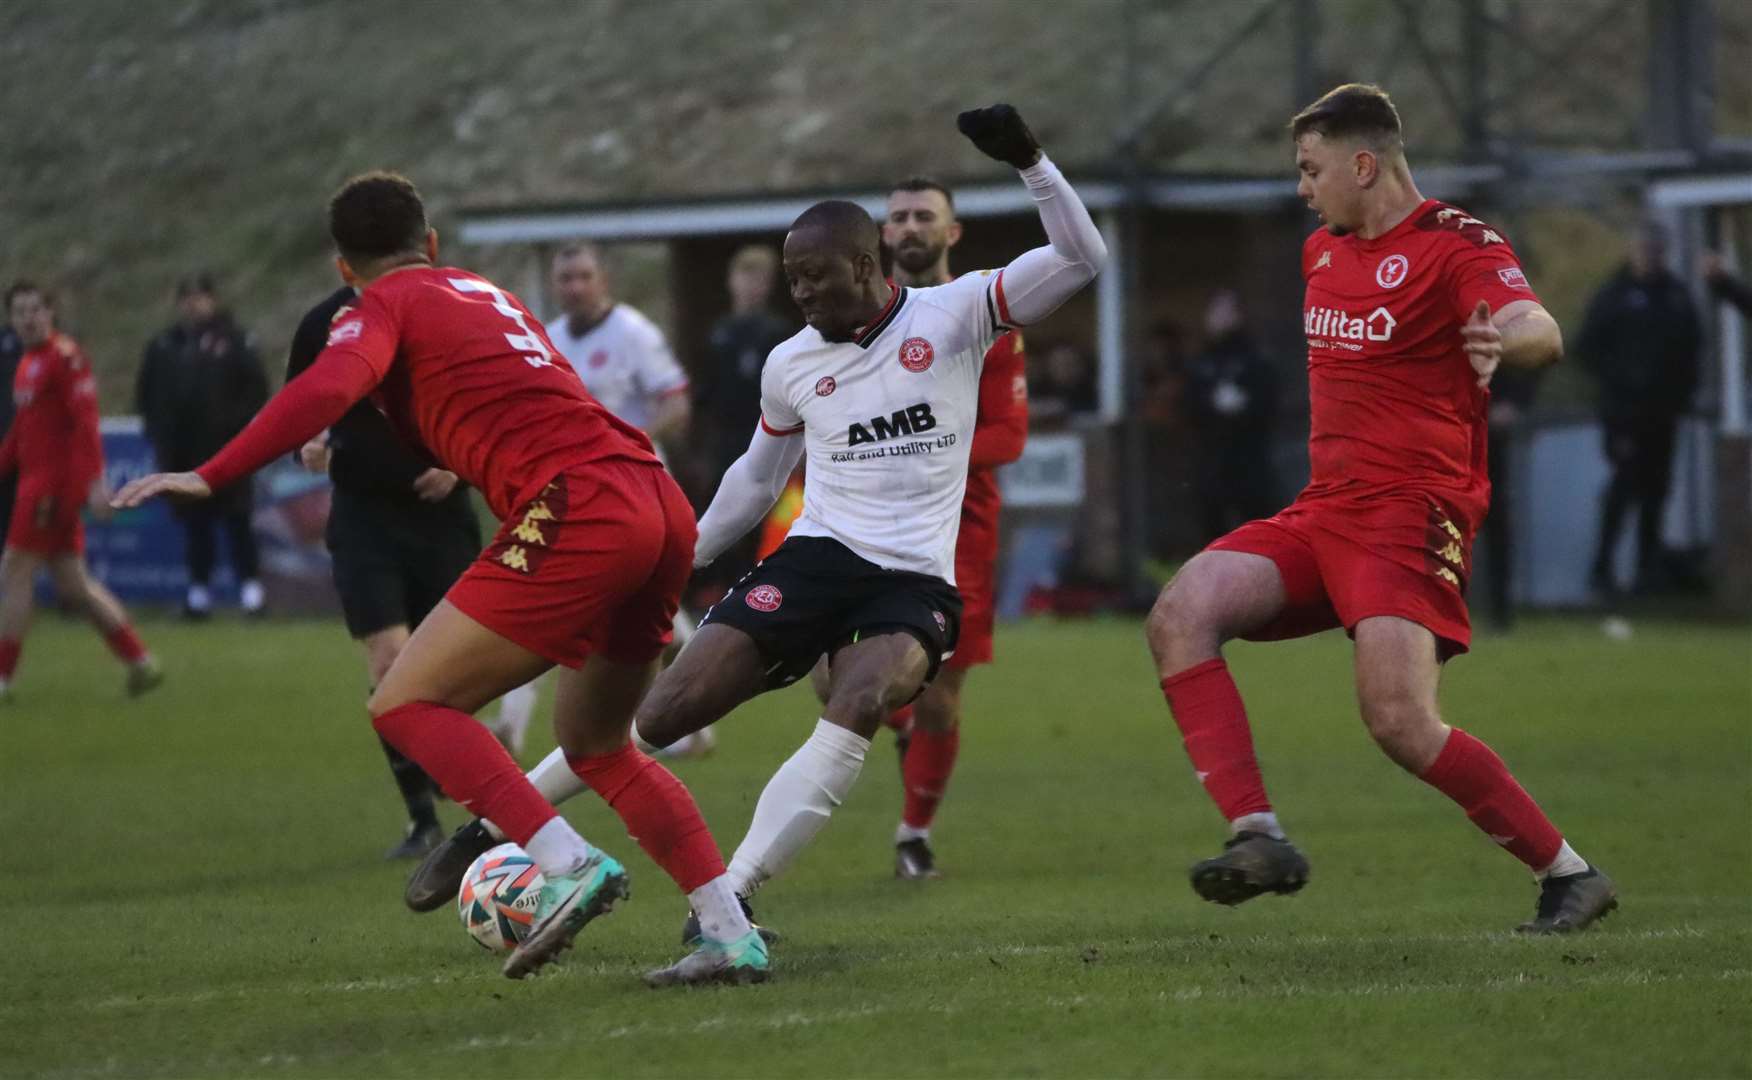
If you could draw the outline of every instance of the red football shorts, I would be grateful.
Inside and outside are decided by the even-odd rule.
[[[1364,503],[1333,500],[1299,500],[1272,518],[1248,523],[1210,544],[1208,550],[1238,551],[1264,556],[1277,564],[1286,592],[1286,607],[1276,620],[1245,638],[1249,640],[1284,640],[1342,626],[1351,635],[1359,621],[1373,616],[1396,616],[1419,624],[1434,633],[1442,660],[1469,650],[1470,626],[1465,594],[1471,563],[1471,536],[1453,522],[1451,515],[1434,502],[1409,496]]]
[[[956,553],[956,582],[963,604],[959,638],[953,654],[945,663],[947,667],[962,670],[992,662],[995,615],[995,593],[998,546],[996,537],[977,530],[969,530],[964,523],[958,537]]]
[[[32,486],[27,479],[18,489],[5,542],[7,547],[45,557],[84,553],[83,525],[81,516],[84,503],[84,492],[71,494],[51,488]]]
[[[691,507],[667,471],[654,463],[600,462],[564,470],[543,492],[515,512],[445,596],[455,607],[496,633],[557,664],[577,668],[593,653],[626,665],[655,661],[670,641],[674,617],[691,570],[697,531]]]

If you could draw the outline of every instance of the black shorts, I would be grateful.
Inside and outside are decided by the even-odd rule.
[[[417,626],[481,552],[482,546],[478,523],[452,519],[415,522],[386,521],[381,514],[353,515],[337,503],[331,515],[327,537],[332,559],[333,574],[348,631],[357,640],[397,625]]]
[[[887,632],[905,632],[916,638],[924,648],[930,665],[925,682],[934,679],[943,660],[953,653],[959,634],[963,603],[955,587],[935,576],[880,568],[833,539],[794,536],[751,571],[701,619],[701,627],[717,624],[732,626],[752,636],[767,665],[767,689],[786,686],[807,675],[820,659],[861,638]]]

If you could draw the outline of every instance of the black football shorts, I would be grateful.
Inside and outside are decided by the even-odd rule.
[[[767,665],[767,690],[786,686],[807,675],[819,660],[862,638],[889,632],[907,632],[921,643],[930,662],[926,683],[935,678],[943,660],[953,653],[959,634],[963,603],[955,587],[935,576],[878,567],[831,538],[792,537],[758,565],[702,618],[701,627],[717,624],[732,626],[752,636]]]

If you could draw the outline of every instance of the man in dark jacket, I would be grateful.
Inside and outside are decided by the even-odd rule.
[[[1277,409],[1277,380],[1273,370],[1246,332],[1239,295],[1225,288],[1212,295],[1206,311],[1206,344],[1186,365],[1183,401],[1197,456],[1196,483],[1206,540],[1221,536],[1245,522],[1273,515],[1280,499],[1271,450]]]
[[[136,405],[161,470],[186,471],[206,460],[245,427],[268,397],[268,378],[250,337],[219,305],[212,276],[204,272],[187,275],[177,285],[178,321],[148,343],[136,386]],[[260,613],[265,599],[258,577],[258,552],[251,527],[252,489],[247,480],[208,499],[172,508],[184,527],[189,583],[184,613],[192,618],[206,618],[211,612],[210,582],[217,555],[216,530],[222,526],[227,533],[231,562],[240,585],[239,602],[246,613]]]
[[[17,365],[24,350],[22,339],[9,322],[0,322],[0,439],[10,429],[16,410],[12,390]],[[10,522],[17,486],[17,475],[14,473],[0,480],[0,522]]]
[[[1591,301],[1576,346],[1581,359],[1600,383],[1599,401],[1607,457],[1614,471],[1603,499],[1598,544],[1590,581],[1598,592],[1611,596],[1617,589],[1611,563],[1627,511],[1638,508],[1637,589],[1658,585],[1663,564],[1660,527],[1669,486],[1678,422],[1690,406],[1699,378],[1700,321],[1683,282],[1665,267],[1665,233],[1653,223],[1645,224],[1634,237],[1628,262],[1600,288]]]

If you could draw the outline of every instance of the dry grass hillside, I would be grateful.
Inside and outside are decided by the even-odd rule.
[[[87,340],[103,372],[106,404],[123,407],[140,343],[169,316],[169,283],[194,265],[217,269],[241,315],[277,358],[299,311],[328,287],[321,200],[347,174],[376,165],[404,169],[422,183],[444,225],[446,211],[464,203],[563,202],[788,189],[878,182],[904,161],[965,177],[997,174],[952,134],[954,110],[993,99],[1016,100],[1064,163],[1105,168],[1127,119],[1166,101],[1142,143],[1154,168],[1272,174],[1283,167],[1282,121],[1292,105],[1289,5],[1277,4],[1233,50],[1220,47],[1276,0],[1122,5],[1119,0],[826,3],[785,0],[350,3],[336,0],[16,0],[0,7],[0,58],[8,86],[0,101],[0,274],[43,277],[64,292],[64,321]],[[1527,49],[1497,38],[1492,60],[1519,80],[1550,69],[1575,32],[1599,30],[1560,78],[1544,78],[1522,103],[1523,124],[1536,135],[1604,146],[1634,138],[1641,73],[1642,5],[1614,0],[1509,4],[1496,0],[1490,9],[1521,12]],[[1385,0],[1325,0],[1322,77],[1382,79],[1397,93],[1425,159],[1452,156],[1458,146],[1439,85],[1425,74],[1396,5]],[[1418,32],[1433,56],[1451,61],[1459,46],[1457,4],[1423,3]],[[1724,129],[1752,131],[1744,64],[1720,63]],[[1746,54],[1746,6],[1720,3],[1722,56]],[[1129,44],[1140,63],[1129,87],[1122,58]],[[1195,93],[1182,92],[1202,65],[1207,70]]]

